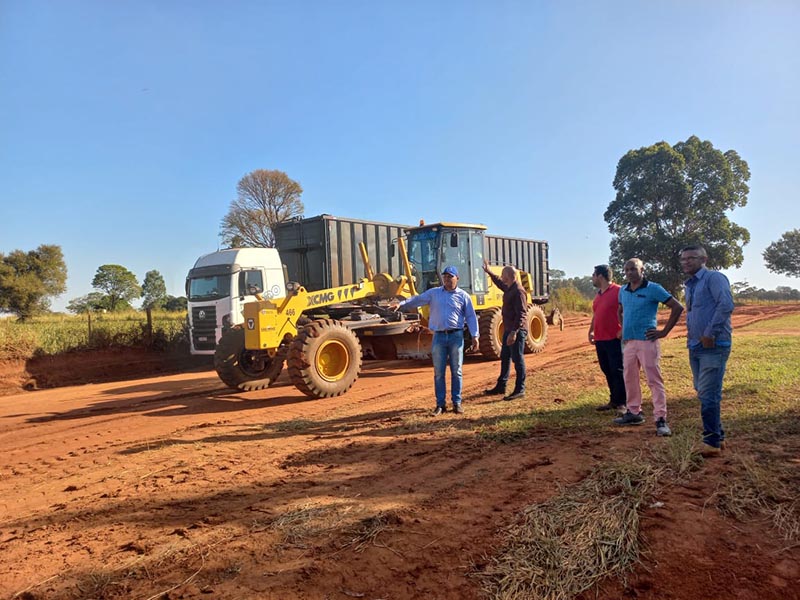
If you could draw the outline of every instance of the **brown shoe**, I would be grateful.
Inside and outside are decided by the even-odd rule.
[[[703,443],[700,450],[700,454],[705,458],[718,457],[722,452],[721,448],[715,447],[705,443]]]

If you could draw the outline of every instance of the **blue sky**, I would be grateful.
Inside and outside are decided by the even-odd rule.
[[[185,275],[198,255],[217,249],[219,226],[242,176],[257,168],[282,170],[302,184],[306,217],[322,213],[396,223],[442,220],[485,223],[494,234],[549,240],[551,266],[580,277],[608,258],[610,237],[602,215],[614,195],[612,182],[618,160],[629,150],[664,140],[673,144],[694,134],[723,151],[734,148],[749,164],[752,175],[748,205],[730,216],[752,233],[742,268],[726,272],[731,279],[771,289],[781,284],[800,288],[800,280],[770,274],[763,265],[762,250],[788,230],[800,227],[797,191],[800,187],[800,2],[688,1],[656,2],[362,1],[249,2],[1,0],[0,5],[0,253],[57,243],[62,247],[69,272],[68,291],[53,302],[55,310],[91,290],[91,280],[100,264],[122,264],[142,279],[148,270],[160,270],[172,295],[182,295]]]

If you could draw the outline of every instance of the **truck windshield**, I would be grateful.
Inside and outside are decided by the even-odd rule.
[[[217,275],[191,278],[188,293],[188,301],[209,300],[218,300],[230,296],[231,284],[231,274]]]

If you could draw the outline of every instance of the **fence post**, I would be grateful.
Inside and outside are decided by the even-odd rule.
[[[87,345],[91,347],[92,343],[92,325],[91,310],[87,310],[88,322],[88,332]]]
[[[152,323],[152,311],[151,307],[147,307],[146,310],[147,323],[146,332],[146,344],[148,348],[152,347],[153,332]]]

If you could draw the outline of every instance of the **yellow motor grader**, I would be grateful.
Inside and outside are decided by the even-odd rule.
[[[438,223],[407,228],[408,252],[403,237],[396,241],[405,274],[373,273],[364,244],[358,244],[366,276],[353,284],[312,291],[295,282],[286,283],[286,297],[264,298],[255,290],[257,301],[243,304],[244,323],[224,331],[215,350],[214,365],[221,380],[230,387],[246,390],[264,389],[279,377],[285,362],[292,384],[307,396],[317,398],[338,396],[350,389],[360,375],[363,356],[374,358],[425,358],[429,356],[430,340],[425,309],[408,313],[392,311],[388,305],[390,299],[408,297],[440,284],[440,273],[446,265],[455,265],[460,273],[459,286],[470,294],[479,319],[481,354],[491,359],[499,359],[503,330],[501,313],[502,293],[482,271],[485,248],[485,226],[453,223]],[[547,319],[538,304],[530,304],[528,312],[529,333],[526,352],[541,352],[547,338]],[[546,302],[546,296],[537,295],[528,272],[520,272],[522,283],[534,303]],[[492,268],[500,272],[502,264]]]

